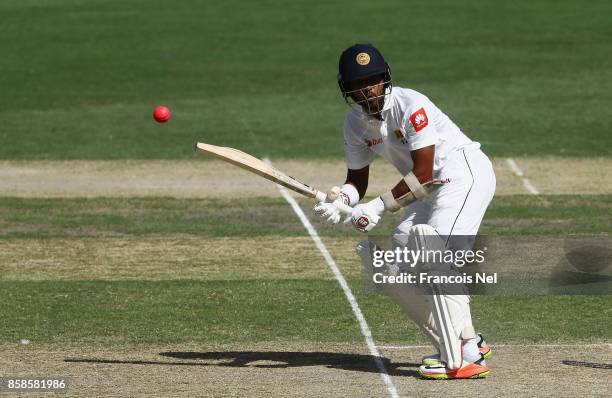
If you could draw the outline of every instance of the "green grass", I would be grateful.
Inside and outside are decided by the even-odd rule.
[[[612,227],[612,195],[541,195],[537,197],[522,195],[513,195],[511,196],[495,197],[485,216],[481,229],[478,233],[496,235],[557,235],[561,236],[569,234],[609,234]]]
[[[304,231],[285,201],[280,198],[205,199],[139,198],[49,199],[0,198],[0,219],[4,227],[0,233],[0,237],[46,238],[59,237],[71,237],[80,238],[90,236],[106,237],[113,236],[183,234],[213,236],[244,236],[277,234],[295,236],[304,236]]]
[[[408,3],[396,1],[315,2],[247,1],[205,2],[190,0],[172,3],[159,0],[5,0],[0,3],[0,88],[0,159],[158,159],[194,158],[193,142],[197,140],[237,147],[261,157],[310,159],[342,156],[342,120],[347,109],[339,95],[335,80],[339,51],[356,42],[372,42],[382,50],[392,67],[395,84],[424,92],[491,156],[539,155],[612,156],[612,47],[611,2],[600,0],[581,5],[571,0],[499,3],[481,0]],[[28,337],[35,344],[101,344],[110,345],[205,343],[248,343],[262,341],[363,342],[357,324],[337,283],[330,279],[284,279],[136,281],[3,281],[0,274],[0,344]],[[37,239],[140,236],[278,236],[304,236],[304,230],[282,197],[222,200],[157,198],[29,199],[0,197],[0,239]],[[492,342],[541,342],[610,341],[610,296],[564,296],[524,297],[474,296],[473,320]],[[495,198],[483,222],[481,233],[492,235],[524,235],[609,234],[612,195],[533,196],[519,195]],[[426,343],[421,334],[386,297],[361,295],[358,280],[349,280],[378,343]],[[172,107],[173,118],[166,126],[153,123],[150,112],[158,103]],[[335,229],[314,221],[322,236],[359,237],[352,229]],[[378,233],[392,232],[396,218],[386,217]]]
[[[341,290],[331,275],[318,279],[293,279],[283,278],[230,280],[211,278],[206,280],[112,281],[81,280],[63,281],[9,281],[0,279],[0,344],[28,338],[35,344],[85,344],[116,345],[210,343],[245,344],[264,341],[309,342],[362,342],[360,331]],[[29,199],[0,197],[0,237],[4,239],[71,238],[77,240],[88,237],[157,236],[173,238],[180,235],[244,237],[246,245],[251,236],[304,236],[304,231],[283,198],[253,198],[228,200],[155,198]],[[482,295],[473,297],[473,314],[476,325],[494,342],[597,342],[610,340],[609,313],[612,296],[500,296]],[[552,235],[608,233],[612,196],[541,196],[542,200],[526,195],[497,197],[488,212],[482,230],[489,235],[530,234]],[[424,344],[425,338],[386,297],[362,294],[360,279],[349,279],[350,283],[378,343]],[[323,236],[349,236],[352,244],[360,235],[349,229],[332,229],[315,221]],[[391,232],[395,220],[390,216],[381,227],[380,233]]]
[[[332,280],[274,280],[217,281],[107,282],[85,281],[63,282],[0,282],[0,312],[4,315],[0,327],[0,342],[12,342],[28,337],[36,345],[57,343],[117,345],[205,343],[248,343],[264,341],[303,342],[362,342],[360,331],[348,304],[336,282]],[[479,296],[474,299],[472,313],[476,323],[492,342],[539,342],[604,341],[610,339],[609,310],[612,300],[610,296],[495,297]],[[378,343],[426,343],[425,339],[412,323],[406,320],[397,307],[384,297],[364,296],[359,293],[359,281],[352,281],[352,286]]]
[[[203,236],[254,236],[269,235],[302,236],[306,233],[283,198],[199,199],[150,198],[104,198],[82,199],[16,198],[0,197],[0,238],[110,237],[151,235],[184,234]],[[609,233],[612,210],[612,195],[541,196],[537,199],[529,195],[495,197],[486,215],[480,233],[491,235],[541,235],[596,234]],[[312,203],[305,200],[301,204],[322,236],[338,236],[355,237],[359,234],[351,228],[331,227],[318,220],[310,210]],[[392,233],[399,216],[387,216],[377,230],[377,234]]]
[[[423,91],[469,135],[482,142],[488,155],[558,154],[579,156],[612,155],[609,131],[612,124],[612,26],[609,22],[612,3],[602,0],[579,4],[571,0],[504,3],[476,0],[458,2],[447,0],[407,4],[399,1],[312,2],[246,1],[206,2],[187,0],[172,4],[160,0],[102,1],[80,0],[6,0],[1,2],[0,90],[0,159],[192,158],[194,140],[238,147],[263,157],[342,157],[342,119],[346,109],[336,88],[337,59],[342,49],[358,41],[369,41],[379,46],[392,66],[395,84]],[[154,106],[161,103],[171,106],[175,117],[166,125],[156,125],[149,116]]]

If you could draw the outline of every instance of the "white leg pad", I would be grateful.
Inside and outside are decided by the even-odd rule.
[[[463,361],[462,354],[462,340],[466,338],[465,334],[471,334],[475,335],[471,326],[466,328],[466,320],[469,315],[469,297],[464,295],[434,295],[429,297],[432,304],[432,313],[436,327],[439,332],[441,360],[446,363],[449,369],[456,369],[461,367]]]
[[[374,272],[372,253],[376,248],[374,244],[368,241],[362,241],[357,245],[356,250],[361,258],[365,289],[367,293],[378,292],[387,296],[400,306],[405,315],[414,322],[425,334],[432,342],[437,349],[439,345],[439,340],[434,320],[431,313],[430,304],[427,300],[423,291],[416,291],[417,288],[413,286],[394,286],[386,284],[379,286],[372,286],[372,276]],[[397,266],[391,273],[398,272]]]
[[[439,285],[432,285],[432,294],[424,297],[428,303],[437,336],[442,361],[446,363],[449,369],[456,369],[461,367],[463,361],[462,354],[462,340],[472,338],[476,336],[472,326],[468,295],[448,295],[441,291]],[[428,225],[421,224],[411,227],[407,239],[406,246],[411,250],[446,250],[445,242],[440,238],[435,229]],[[436,264],[440,271],[446,274],[459,271],[453,270],[452,265],[441,264]]]
[[[440,341],[435,321],[432,315],[430,303],[426,300],[426,296],[419,294],[389,294],[389,297],[397,304],[398,304],[406,316],[414,322],[425,334],[430,340],[436,349],[439,350],[440,345]]]
[[[441,355],[441,360],[446,363],[448,368],[456,369],[462,366],[462,340],[477,337],[472,326],[468,295],[446,295],[438,290],[439,286],[432,286],[432,292],[426,292],[415,285],[405,285],[393,286],[387,284],[380,286],[381,291],[399,305],[404,313],[428,336]],[[430,225],[420,224],[410,228],[407,234],[394,237],[395,246],[405,246],[411,250],[446,250],[445,243]],[[372,243],[365,241],[358,244],[358,252],[361,257],[364,270],[372,270],[372,252],[375,248]],[[395,272],[404,272],[409,270],[405,264],[395,264],[399,267]],[[451,268],[446,268],[445,273],[451,272]],[[442,268],[447,266],[442,264]]]

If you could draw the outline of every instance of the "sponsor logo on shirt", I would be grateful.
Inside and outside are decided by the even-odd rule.
[[[371,148],[376,145],[384,143],[382,138],[376,138],[370,139],[366,138],[365,137],[364,142],[369,148]]]
[[[415,112],[410,116],[410,120],[416,132],[418,132],[424,128],[428,125],[428,118],[424,109],[425,108],[421,108]]]

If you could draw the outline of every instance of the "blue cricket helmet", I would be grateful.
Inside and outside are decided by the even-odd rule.
[[[371,44],[355,44],[342,52],[339,61],[339,72],[337,78],[339,86],[344,98],[347,99],[347,91],[345,87],[346,82],[362,79],[371,76],[380,74],[384,75],[385,87],[391,86],[391,69],[378,49]]]

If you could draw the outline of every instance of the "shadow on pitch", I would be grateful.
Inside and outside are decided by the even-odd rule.
[[[159,355],[166,357],[180,359],[180,362],[132,360],[100,359],[83,359],[69,358],[64,362],[113,364],[160,365],[193,366],[246,367],[250,367],[266,369],[280,369],[309,366],[324,366],[331,369],[338,369],[363,372],[380,373],[375,361],[375,357],[370,355],[324,352],[287,352],[265,351],[221,351],[219,352],[163,352]],[[407,376],[418,377],[418,373],[413,369],[421,365],[416,363],[393,363],[388,358],[382,357],[380,358],[390,376]]]
[[[560,362],[565,365],[572,366],[583,367],[601,369],[612,369],[612,364],[604,363],[597,363],[580,361],[568,360],[564,360]]]

